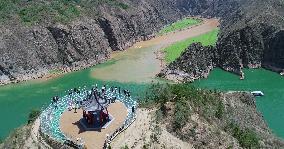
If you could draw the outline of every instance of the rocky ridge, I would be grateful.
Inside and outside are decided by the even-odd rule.
[[[111,148],[120,148],[126,146],[137,149],[145,147],[152,148],[225,148],[251,148],[246,145],[255,145],[259,148],[283,148],[284,144],[283,140],[277,139],[271,131],[256,108],[255,98],[249,93],[245,92],[229,92],[225,93],[219,93],[220,100],[224,106],[222,116],[218,118],[215,116],[205,116],[209,113],[203,112],[201,107],[194,107],[190,102],[186,105],[190,107],[190,114],[185,124],[182,128],[175,130],[173,125],[175,120],[175,111],[177,107],[175,99],[172,99],[164,104],[164,108],[157,108],[159,104],[148,107],[136,109],[140,112],[139,113],[137,120],[111,143]],[[48,144],[38,133],[38,118],[33,124],[27,125],[17,129],[0,145],[0,148],[22,148],[22,146],[26,147],[41,148],[52,148]],[[252,144],[250,136],[241,130],[251,131],[255,134],[258,144]],[[242,135],[248,139],[249,141],[243,143],[237,135]],[[208,107],[211,110],[209,115],[216,112],[213,104]],[[67,146],[64,148],[72,148]],[[241,134],[236,134],[236,131]]]
[[[231,15],[224,18],[224,21],[216,48],[218,49],[219,59],[219,63],[222,68],[227,69],[232,68],[234,73],[241,74],[242,67],[251,68],[257,68],[262,67],[270,69],[280,73],[284,69],[283,52],[282,52],[284,48],[283,43],[278,39],[283,36],[283,26],[284,22],[283,17],[283,1],[251,1],[240,1],[244,4],[240,8]]]

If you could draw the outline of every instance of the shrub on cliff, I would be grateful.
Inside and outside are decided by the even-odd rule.
[[[221,119],[223,117],[225,110],[224,104],[220,101],[217,106],[217,109],[215,113],[215,117],[218,117],[216,118]]]
[[[29,113],[28,120],[28,124],[30,124],[34,122],[39,116],[40,114],[40,110],[36,109],[35,109],[31,110],[31,112]]]
[[[153,84],[146,90],[145,97],[141,100],[139,101],[140,106],[144,107],[148,107],[152,106],[156,104],[162,104],[162,105],[171,99],[173,95],[171,93],[169,89],[169,85],[167,84],[163,85],[159,84]]]
[[[14,129],[10,134],[4,141],[3,139],[3,143],[2,145],[4,146],[0,146],[0,148],[3,147],[5,149],[19,149],[23,148],[24,145],[26,141],[30,135],[31,131],[31,125],[24,125],[24,126]]]
[[[259,142],[259,138],[258,138],[256,133],[253,131],[249,129],[244,129],[244,130],[240,128],[237,124],[233,123],[232,123],[228,126],[227,130],[231,131],[232,134],[234,138],[236,138],[241,146],[241,147],[246,148],[258,148],[260,147]]]
[[[191,112],[195,112],[203,116],[208,119],[212,119],[216,118],[221,119],[223,116],[225,111],[224,106],[221,100],[218,92],[207,90],[199,89],[194,87],[189,84],[154,84],[148,89],[146,98],[139,102],[143,105],[147,107],[148,106],[158,105],[160,106],[159,110],[162,110],[163,113],[166,113],[165,103],[170,102],[174,103],[173,128],[175,130],[181,129],[188,122],[188,118]]]
[[[115,7],[123,9],[127,9],[130,7],[126,4],[115,0],[94,0],[90,1],[82,0],[59,0],[45,1],[35,0],[31,1],[31,0],[27,1],[11,0],[0,0],[0,21],[3,22],[11,20],[11,18],[20,18],[21,22],[22,22],[28,25],[32,25],[38,23],[42,23],[51,21],[54,22],[68,23],[78,17],[83,13],[87,15],[97,14],[96,9],[93,9],[101,5],[106,4]]]
[[[120,148],[121,149],[128,149],[130,148],[126,145]]]
[[[188,118],[190,115],[190,109],[187,102],[183,100],[178,100],[176,103],[175,107],[174,120],[174,130],[180,129],[188,122]]]

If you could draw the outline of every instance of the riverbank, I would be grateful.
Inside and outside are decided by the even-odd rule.
[[[10,78],[4,75],[1,75],[0,82],[0,86],[2,85],[6,85],[12,83],[17,83],[30,80],[35,80],[37,79],[42,80],[46,80],[50,79],[55,78],[64,74],[89,68],[94,66],[95,65],[103,63],[110,59],[112,59],[116,57],[116,55],[121,55],[118,53],[123,53],[123,51],[127,51],[132,49],[143,48],[150,46],[154,46],[155,45],[159,47],[156,48],[160,48],[157,44],[163,40],[163,44],[170,42],[169,44],[186,38],[195,36],[198,34],[198,30],[202,35],[202,32],[209,30],[207,29],[206,25],[211,24],[212,25],[214,21],[217,22],[213,19],[203,19],[203,20],[200,24],[196,25],[195,25],[184,30],[180,30],[177,35],[174,31],[174,33],[168,33],[167,35],[157,36],[152,35],[147,37],[148,38],[139,38],[139,39],[132,42],[128,42],[125,47],[128,49],[126,49],[122,51],[114,51],[108,54],[107,54],[105,58],[101,57],[99,59],[79,62],[75,62],[77,63],[71,67],[62,65],[56,65],[32,71],[30,71],[24,74],[20,74],[16,75],[19,77],[12,79],[8,79]],[[194,34],[189,36],[189,34],[195,29],[191,29],[199,26],[201,25],[202,29],[196,28],[196,32],[191,33]],[[59,70],[60,73],[59,73],[53,74],[49,72],[53,70]],[[169,39],[173,34],[176,39],[177,40],[170,41],[174,38]],[[205,22],[206,26],[202,26]],[[160,63],[158,62],[152,61],[152,62],[156,63]],[[155,73],[159,72],[160,71],[156,70]],[[144,42],[138,42],[142,40]],[[143,43],[146,41],[148,43]]]
[[[121,52],[116,52],[111,55],[112,61],[104,67],[97,68],[93,71],[92,75],[94,78],[106,81],[109,80],[121,82],[129,82],[148,83],[156,80],[156,75],[164,68],[166,64],[164,60],[164,53],[160,51],[162,51],[162,49],[172,44],[189,38],[198,36],[211,31],[217,28],[219,24],[217,19],[203,19],[203,22],[201,24],[192,26],[187,28],[187,29],[170,33],[160,36],[158,36],[152,39],[134,44],[133,46],[125,51]]]
[[[11,80],[8,78],[4,76],[0,76],[0,86],[2,86],[10,84],[14,84],[33,80],[38,81],[45,81],[56,78],[68,73],[73,72],[84,70],[94,66],[98,64],[104,63],[108,59],[103,59],[98,62],[95,61],[93,62],[88,63],[84,62],[79,63],[75,66],[70,67],[64,66],[53,66],[46,68],[40,69],[36,71],[35,70],[27,73],[25,74],[18,74],[18,78],[13,80],[13,79]],[[52,71],[57,71],[54,73],[52,73]]]
[[[41,77],[48,74],[49,70],[59,69],[66,66],[72,70],[87,68],[86,64],[92,66],[104,62],[112,51],[121,51],[131,46],[136,42],[146,40],[150,38],[164,26],[190,15],[188,11],[181,12],[179,7],[174,3],[169,0],[163,1],[153,1],[143,0],[139,3],[129,0],[119,3],[113,1],[95,2],[88,2],[84,3],[77,1],[69,1],[63,2],[59,1],[53,2],[21,1],[13,2],[5,2],[1,11],[2,19],[4,19],[0,24],[0,53],[1,57],[0,66],[0,83],[5,84],[11,82],[15,83],[21,81]],[[53,10],[60,9],[64,5],[68,11],[64,10]],[[68,17],[76,11],[76,17]],[[56,12],[44,12],[49,9]],[[62,5],[55,8],[54,5]],[[63,15],[64,18],[59,19]]]

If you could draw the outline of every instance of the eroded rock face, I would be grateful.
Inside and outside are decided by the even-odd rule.
[[[284,41],[283,43],[284,35],[284,30],[280,30],[271,35],[274,37],[266,40],[265,50],[264,53],[263,62],[262,64],[265,68],[274,70],[275,71],[280,72],[282,71],[283,73],[284,65]]]
[[[221,17],[221,31],[217,45],[218,62],[218,66],[224,69],[238,74],[242,74],[241,67],[247,67],[252,68],[263,67],[278,71],[282,71],[284,62],[283,45],[282,39],[283,35],[283,2],[279,0],[260,0],[258,1],[252,0],[185,0],[124,0],[122,1],[130,6],[127,10],[102,4],[97,7],[95,14],[84,14],[72,22],[67,24],[56,24],[49,22],[32,26],[25,26],[17,20],[4,24],[0,25],[0,84],[8,83],[12,81],[18,81],[41,77],[53,69],[59,69],[63,71],[70,71],[85,68],[96,64],[105,61],[113,50],[123,50],[138,41],[145,40],[150,38],[165,25],[175,21],[185,16],[192,15],[201,15],[205,17]]]
[[[68,67],[72,70],[74,70],[93,65],[106,59],[110,52],[109,44],[105,39],[104,33],[94,20],[88,21],[79,21],[69,25],[56,25],[47,27],[37,26],[28,28],[17,26],[15,28],[3,30],[1,44],[4,45],[0,50],[1,60],[0,64],[4,75],[8,76],[12,80],[24,80],[42,76],[42,75],[47,74],[50,69],[61,69],[64,67]],[[5,80],[0,80],[1,83],[5,83]]]
[[[40,24],[29,27],[19,22],[12,22],[0,26],[0,84],[4,84],[13,81],[18,81],[41,77],[53,69],[59,69],[63,71],[70,71],[80,69],[91,66],[104,61],[108,58],[111,51],[118,50],[122,50],[130,46],[135,42],[140,40],[144,40],[151,37],[153,33],[166,24],[180,18],[182,14],[178,12],[176,8],[172,8],[165,3],[159,2],[151,4],[144,1],[135,1],[128,4],[132,7],[128,10],[124,10],[104,5],[97,8],[100,15],[94,16],[85,16],[65,25],[61,24]],[[172,15],[165,16],[166,11]],[[165,10],[164,14],[158,10]]]
[[[81,69],[100,63],[108,59],[110,52],[118,50],[123,50],[138,41],[145,40],[150,38],[165,25],[191,14],[198,14],[205,11],[214,1],[208,0],[199,1],[191,0],[124,0],[122,1],[130,7],[126,9],[115,7],[105,4],[100,4],[95,10],[94,14],[83,14],[74,21],[67,24],[54,23],[46,21],[32,26],[26,26],[16,19],[0,25],[0,84],[25,80],[41,77],[46,74],[48,74],[50,70],[59,69],[65,72]],[[213,15],[213,12],[208,12],[207,15]]]
[[[252,130],[256,132],[256,133],[259,137],[260,141],[260,148],[283,148],[284,144],[283,140],[280,139],[276,137],[275,136],[271,131],[266,123],[263,119],[263,117],[260,112],[257,111],[255,98],[249,93],[245,92],[231,92],[223,94],[223,102],[225,106],[226,111],[228,112],[226,115],[226,119],[232,120],[233,122],[238,124],[242,129],[247,128]],[[218,126],[221,126],[225,123],[220,121]]]
[[[263,67],[279,73],[284,72],[284,44],[283,40],[284,34],[283,30],[284,24],[282,17],[284,13],[283,9],[284,5],[282,1],[266,1],[262,0],[258,1],[251,0],[247,1],[239,0],[235,0],[235,6],[227,15],[221,14],[221,30],[215,48],[211,52],[203,53],[195,52],[199,50],[203,51],[206,49],[211,49],[210,47],[194,46],[190,46],[184,54],[174,62],[167,67],[160,75],[168,78],[172,78],[172,71],[176,74],[174,79],[177,80],[188,81],[192,81],[199,78],[206,77],[213,66],[216,66],[239,75],[243,78],[245,78],[241,68],[258,68]],[[205,63],[193,57],[199,57],[199,54],[207,60],[215,62],[212,66],[207,64],[208,69],[202,69]],[[228,3],[224,2],[224,4],[233,3],[229,1]],[[191,58],[187,58],[189,54]],[[213,59],[209,59],[214,55]],[[198,61],[197,65],[194,61]],[[200,71],[200,73],[196,73],[196,71]]]
[[[283,43],[280,39],[283,35],[283,29],[284,21],[281,17],[284,15],[283,10],[283,2],[277,0],[275,1],[266,1],[262,0],[258,1],[250,0],[248,1],[242,1],[243,4],[234,12],[223,18],[222,24],[221,31],[216,48],[217,48],[220,56],[220,63],[219,63],[222,68],[226,68],[228,66],[234,68],[232,72],[239,74],[242,67],[253,68],[257,68],[261,67],[270,68],[275,71],[280,72],[284,67],[284,61],[283,56],[284,47]]]

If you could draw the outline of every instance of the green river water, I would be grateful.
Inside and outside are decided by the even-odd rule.
[[[263,114],[264,118],[274,133],[279,137],[284,138],[284,95],[284,78],[278,74],[264,69],[248,69],[244,70],[246,78],[245,80],[240,80],[238,76],[224,71],[220,69],[214,69],[207,79],[203,79],[195,82],[194,85],[204,88],[221,90],[222,91],[252,91],[259,90],[264,92],[265,96],[256,98],[257,109]]]
[[[137,95],[142,94],[147,85],[146,83],[121,83],[108,81],[108,82],[95,79],[91,76],[92,72],[98,68],[96,67],[105,67],[108,65],[112,65],[112,61],[106,64],[102,64],[92,68],[67,74],[57,78],[45,81],[32,81],[16,84],[7,85],[0,88],[0,115],[1,119],[0,136],[3,138],[7,136],[12,130],[26,123],[28,114],[32,108],[39,108],[49,103],[52,96],[57,95],[63,95],[65,91],[71,88],[85,85],[89,87],[95,83],[102,84],[107,83],[108,85],[121,86],[129,89]],[[262,69],[245,70],[246,78],[245,80],[241,81],[238,76],[232,74],[216,68],[210,75],[208,79],[203,79],[195,82],[194,85],[199,87],[213,89],[223,90],[227,91],[232,90],[242,90],[247,91],[260,90],[264,92],[265,96],[257,98],[257,107],[261,112],[268,123],[273,132],[284,139],[284,131],[283,127],[284,119],[284,78],[273,72]]]
[[[50,80],[42,81],[30,81],[17,84],[13,84],[0,87],[0,115],[1,119],[0,123],[0,137],[3,139],[14,129],[22,125],[27,123],[28,114],[31,110],[36,108],[40,109],[50,103],[52,97],[56,95],[62,96],[68,93],[64,92],[75,87],[90,87],[95,84],[101,85],[106,84],[109,86],[120,86],[127,89],[131,90],[137,96],[142,93],[142,92],[146,86],[146,84],[126,83],[121,83],[109,81],[108,82],[95,79],[91,76],[93,69],[97,69],[94,67],[92,68],[76,72],[69,73],[59,77]],[[111,61],[106,64],[99,65],[96,67],[102,67],[111,64]]]

